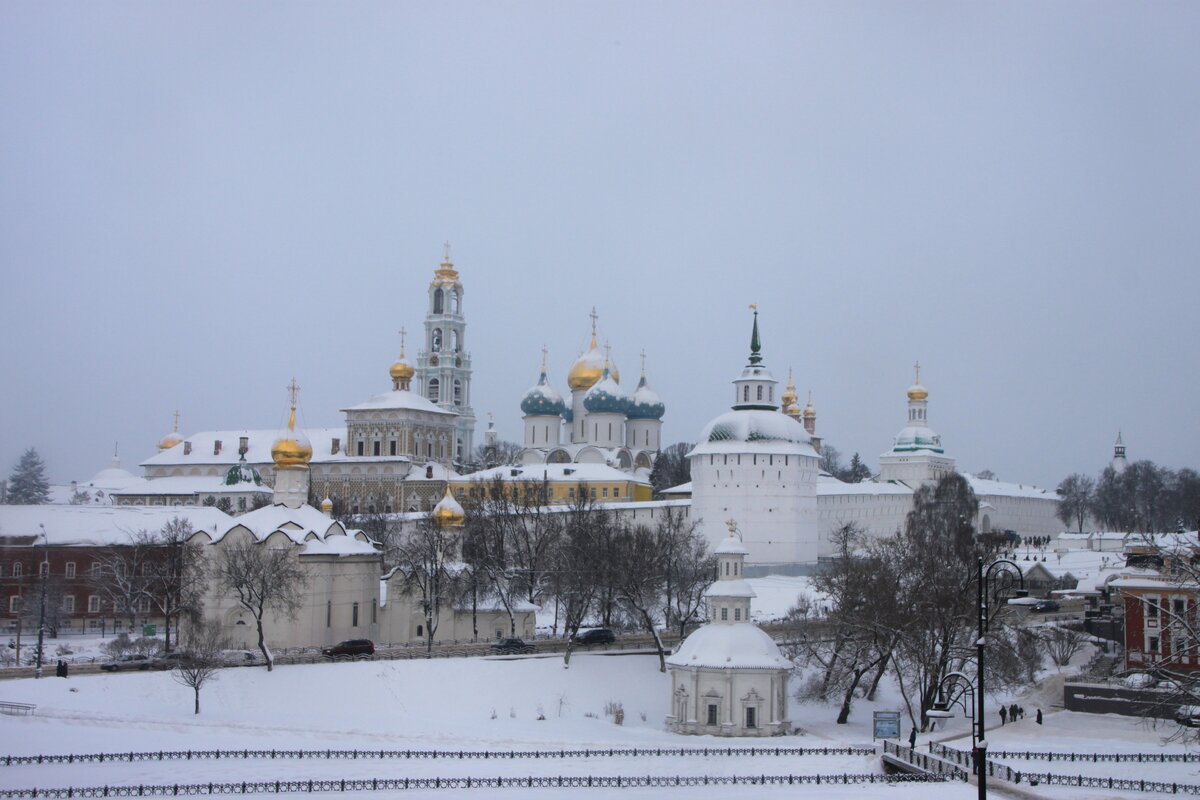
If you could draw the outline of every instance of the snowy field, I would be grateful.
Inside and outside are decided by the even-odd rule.
[[[560,657],[342,663],[225,670],[202,694],[202,714],[192,715],[190,690],[176,683],[168,672],[12,680],[0,683],[0,699],[36,703],[40,707],[33,717],[0,716],[0,740],[7,755],[155,750],[278,749],[550,750],[567,748],[794,747],[840,747],[870,743],[871,710],[897,708],[893,698],[857,705],[849,725],[835,726],[831,708],[807,704],[792,706],[792,717],[803,733],[769,740],[675,736],[663,730],[669,683],[652,656],[578,654],[564,671]],[[501,759],[251,760],[237,759],[0,767],[0,789],[87,785],[262,780],[589,775],[742,775],[879,773],[877,756],[836,755],[713,757],[640,755],[610,758]],[[1181,745],[1161,746],[1161,734],[1127,718],[1059,713],[1049,713],[1040,729],[1031,719],[988,732],[993,749],[1122,752],[1178,752]],[[882,797],[906,800],[974,797],[975,787],[962,784],[890,786],[721,786],[680,790],[704,798],[791,797]],[[1196,764],[1089,764],[1087,773],[1199,782]],[[558,798],[581,789],[417,790],[391,793],[400,796],[526,796]],[[1039,786],[1033,796],[1072,798],[1123,796],[1099,791]],[[590,796],[637,798],[677,793],[662,789],[590,789]],[[1044,762],[1006,762],[1016,769],[1075,773]],[[608,703],[622,704],[625,724],[618,726],[604,712]],[[1047,681],[1044,700],[1061,693],[1061,681]],[[965,722],[957,719],[940,738],[965,730]]]

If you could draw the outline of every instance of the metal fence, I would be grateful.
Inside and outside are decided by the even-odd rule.
[[[1023,773],[1030,785],[1044,784],[1077,787],[1102,788],[1120,790],[1195,795],[1200,795],[1200,785],[1106,777],[1095,777],[1080,775],[1066,775],[1047,773],[1027,773]]]
[[[874,747],[815,747],[636,748],[563,749],[557,750],[337,750],[253,750],[249,749],[122,752],[17,756],[9,755],[0,757],[0,763],[6,766],[37,764],[88,763],[187,760],[253,759],[332,760],[430,759],[489,760],[641,757],[655,757],[838,756],[875,755]]]
[[[960,780],[964,782],[968,780],[968,773],[955,763],[949,763],[949,760],[939,756],[933,751],[932,742],[930,754],[919,753],[915,748],[906,747],[900,744],[884,740],[884,753],[906,762],[930,775],[941,776],[948,780]]]
[[[181,784],[146,784],[123,786],[106,786],[18,789],[0,791],[0,798],[74,798],[258,794],[404,790],[411,789],[534,788],[619,788],[742,785],[812,785],[887,784],[922,782],[944,782],[949,778],[939,775],[844,774],[821,775],[665,776],[556,776],[352,779]]]

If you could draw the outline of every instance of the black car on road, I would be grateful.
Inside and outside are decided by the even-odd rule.
[[[615,635],[610,629],[604,628],[594,628],[577,632],[573,638],[574,642],[581,645],[609,644],[615,642]]]
[[[332,657],[337,656],[348,656],[373,655],[375,651],[374,643],[370,640],[362,639],[356,640],[347,640],[322,650],[323,655]]]
[[[498,641],[491,646],[491,650],[495,653],[502,654],[526,654],[535,652],[535,648],[518,638],[506,638]]]

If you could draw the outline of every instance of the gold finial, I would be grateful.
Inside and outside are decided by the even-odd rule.
[[[541,371],[543,374],[547,372],[548,347],[543,343],[542,350],[542,358]]]
[[[788,379],[788,383],[786,388],[792,389],[794,388],[793,383],[793,371],[791,367],[789,367]]]
[[[610,368],[610,353],[611,349],[610,342],[606,340],[604,347],[605,354],[604,369],[607,372]]]
[[[757,303],[753,303],[749,305],[749,309],[754,312],[756,313],[757,311]]]
[[[176,410],[174,413],[173,432],[178,433],[178,426],[180,415],[180,411]]]
[[[920,365],[918,360],[914,365],[915,377],[914,384],[920,384]]]
[[[733,517],[726,521],[726,525],[729,531],[730,537],[736,537],[741,539],[741,535],[736,521]]]
[[[592,325],[591,342],[591,348],[596,348],[597,324],[598,316],[595,308],[593,305],[590,315]]]
[[[812,391],[810,388],[807,392],[807,402],[810,407],[812,404]]]
[[[450,251],[451,247],[449,242],[445,241],[443,244],[444,251],[443,256],[443,264],[451,264]]]
[[[403,360],[405,356],[406,327],[402,327],[399,331],[401,338],[400,359]]]
[[[646,354],[643,348],[640,353],[641,367],[641,375],[644,379],[646,370],[645,371]]]

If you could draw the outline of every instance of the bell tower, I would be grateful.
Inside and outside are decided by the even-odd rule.
[[[471,358],[465,347],[465,320],[463,314],[463,286],[450,256],[450,245],[445,243],[443,258],[428,288],[429,304],[424,324],[425,339],[423,349],[418,353],[416,374],[423,395],[438,406],[459,415],[455,425],[455,439],[451,448],[451,460],[456,466],[466,463],[472,456],[475,418],[470,402]]]

